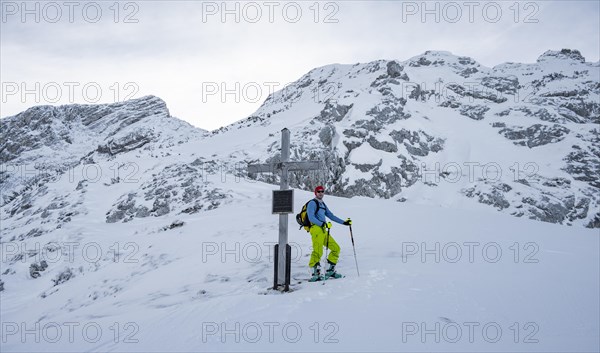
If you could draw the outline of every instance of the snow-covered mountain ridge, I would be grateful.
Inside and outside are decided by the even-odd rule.
[[[75,180],[81,193],[87,183],[111,176],[106,185],[127,184],[133,187],[124,191],[106,212],[108,222],[126,221],[135,217],[159,216],[172,212],[196,212],[204,207],[213,207],[227,197],[221,192],[206,187],[206,175],[221,173],[246,178],[245,167],[250,162],[278,161],[280,130],[286,126],[292,130],[292,159],[317,159],[324,162],[320,173],[294,173],[290,179],[291,186],[309,190],[317,183],[326,185],[331,193],[342,196],[381,197],[403,202],[470,208],[479,203],[516,216],[563,224],[600,228],[599,194],[600,154],[599,63],[587,63],[577,50],[546,51],[534,64],[505,63],[492,68],[483,67],[471,58],[431,51],[402,62],[393,60],[351,65],[330,65],[312,70],[296,82],[270,96],[254,115],[210,133],[171,117],[164,101],[152,96],[110,105],[39,106],[2,120],[0,148],[3,220],[8,230],[22,227],[20,222],[11,222],[19,215],[32,225],[32,216],[47,214],[45,206],[32,210],[32,203],[52,190],[55,178]],[[259,180],[276,183],[278,176],[256,175]],[[59,194],[47,202],[51,206],[64,202]],[[138,178],[154,173],[153,179]]]
[[[313,70],[284,89],[271,95],[257,112],[248,118],[214,132],[214,137],[246,139],[233,131],[239,129],[246,136],[266,136],[261,142],[248,141],[226,157],[267,161],[278,160],[278,129],[287,126],[292,130],[292,156],[297,159],[321,159],[326,165],[322,179],[333,193],[344,196],[363,196],[388,198],[399,201],[465,207],[470,199],[516,216],[556,223],[600,227],[598,176],[600,172],[600,63],[587,63],[577,50],[564,50],[544,52],[534,64],[505,63],[491,68],[484,67],[471,58],[431,51],[405,61],[385,60],[353,65],[330,65]],[[310,189],[304,182],[306,174],[292,180],[292,186]],[[260,180],[273,181],[269,176]]]
[[[3,351],[358,351],[373,351],[373,339],[381,351],[598,351],[599,243],[598,222],[598,63],[587,63],[577,51],[546,52],[535,64],[504,64],[488,69],[469,58],[433,51],[404,61],[381,61],[352,65],[330,65],[313,70],[288,87],[273,94],[253,116],[209,133],[171,116],[164,101],[152,96],[109,105],[41,106],[0,120],[0,284]],[[319,159],[324,167],[316,173],[292,173],[289,183],[296,188],[295,211],[299,210],[317,183],[328,187],[327,203],[339,217],[352,217],[361,276],[356,276],[348,229],[334,224],[333,234],[343,248],[338,269],[348,278],[322,286],[300,283],[306,280],[310,238],[291,223],[293,293],[283,296],[267,289],[272,282],[272,246],[277,236],[277,218],[270,213],[271,191],[279,178],[267,175],[247,176],[247,163],[278,161],[281,129],[285,126],[292,131],[292,160]],[[222,330],[272,325],[300,327],[305,335],[295,342],[287,336],[269,340],[266,328],[257,343],[240,333],[241,342]],[[463,328],[463,339],[422,340],[422,327]],[[504,332],[494,343],[479,330],[487,324]],[[99,337],[82,334],[83,328],[100,329]],[[474,342],[468,336],[473,323],[478,323]],[[375,331],[363,323],[380,322]],[[64,333],[56,340],[54,335],[57,325]]]

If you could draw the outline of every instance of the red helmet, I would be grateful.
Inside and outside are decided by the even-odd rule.
[[[325,190],[323,186],[320,185],[318,186],[314,189],[315,196],[316,195],[318,191],[323,191]]]

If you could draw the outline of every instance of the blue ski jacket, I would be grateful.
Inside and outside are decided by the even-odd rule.
[[[307,206],[307,213],[310,223],[316,225],[323,226],[326,221],[326,217],[340,224],[344,224],[344,221],[336,216],[331,212],[323,201],[319,201],[317,198],[312,199],[317,202],[309,202]],[[317,207],[317,203],[319,203],[319,208],[315,215]]]

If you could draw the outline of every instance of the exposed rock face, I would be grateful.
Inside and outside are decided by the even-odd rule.
[[[49,147],[55,149],[62,149],[76,143],[81,143],[83,139],[88,139],[96,135],[103,135],[105,139],[109,139],[133,124],[152,116],[170,117],[168,110],[164,101],[156,97],[150,96],[126,102],[107,105],[80,105],[50,106],[36,106],[15,116],[6,118],[1,120],[2,128],[0,132],[0,161],[8,162],[25,153],[43,147]]]
[[[387,75],[391,78],[398,78],[403,80],[408,81],[409,79],[407,75],[404,71],[404,67],[401,65],[396,61],[391,61],[387,63]]]
[[[174,212],[191,214],[204,210],[211,210],[220,206],[229,196],[208,182],[204,181],[203,170],[197,165],[179,164],[168,166],[150,180],[142,184],[138,192],[132,192],[122,195],[106,216],[106,222],[113,223],[121,221],[126,222],[136,218],[142,218],[151,216],[158,217]]]
[[[154,140],[154,136],[152,130],[141,129],[132,132],[122,137],[115,139],[113,138],[107,141],[105,144],[98,146],[97,151],[103,153],[113,156],[117,154],[134,150],[140,148],[146,144]]]
[[[444,140],[439,138],[435,138],[422,131],[409,131],[405,129],[401,129],[400,131],[393,130],[390,135],[398,144],[403,144],[411,155],[422,156],[426,156],[431,152],[435,153],[443,150]]]
[[[321,112],[321,116],[320,117],[322,121],[337,121],[337,122],[341,121],[352,107],[352,104],[346,106],[342,105],[334,104],[328,101],[325,107]]]
[[[48,267],[48,265],[46,261],[43,260],[39,263],[34,263],[30,265],[29,273],[32,278],[37,278],[41,276],[41,272],[45,271]]]
[[[570,174],[575,180],[583,181],[600,190],[600,180],[597,175],[600,175],[600,130],[596,128],[591,130],[590,130],[588,134],[579,134],[578,136],[581,142],[581,145],[573,145],[572,150],[564,159],[566,166],[562,169]]]
[[[556,59],[561,60],[570,60],[581,63],[585,63],[585,59],[578,50],[564,49],[559,51],[555,51],[549,50],[544,53],[538,58],[537,62],[542,62]]]
[[[561,125],[556,124],[552,126],[548,126],[540,124],[536,124],[526,128],[504,128],[500,130],[500,133],[504,135],[508,140],[513,140],[516,145],[526,146],[530,148],[541,146],[551,143],[555,143],[563,140],[570,131],[569,129]]]
[[[460,108],[460,114],[461,114],[470,118],[474,120],[481,120],[484,118],[485,114],[490,108],[486,106],[482,105],[476,105],[472,106],[464,105]]]
[[[497,77],[491,76],[489,77],[485,77],[481,80],[481,84],[485,87],[497,92],[510,94],[512,95],[516,94],[519,87],[519,80],[515,77]]]

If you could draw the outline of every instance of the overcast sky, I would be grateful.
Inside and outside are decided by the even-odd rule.
[[[12,115],[38,104],[106,103],[155,94],[165,100],[172,115],[205,129],[211,130],[244,118],[257,109],[273,87],[281,88],[316,67],[334,63],[351,64],[382,59],[406,60],[429,50],[445,50],[457,55],[468,56],[489,67],[506,62],[533,63],[545,50],[579,49],[587,61],[597,62],[600,54],[600,10],[598,1],[367,1],[228,2],[174,1],[86,1],[26,2],[1,0],[1,28],[0,73],[2,85],[1,117]]]

